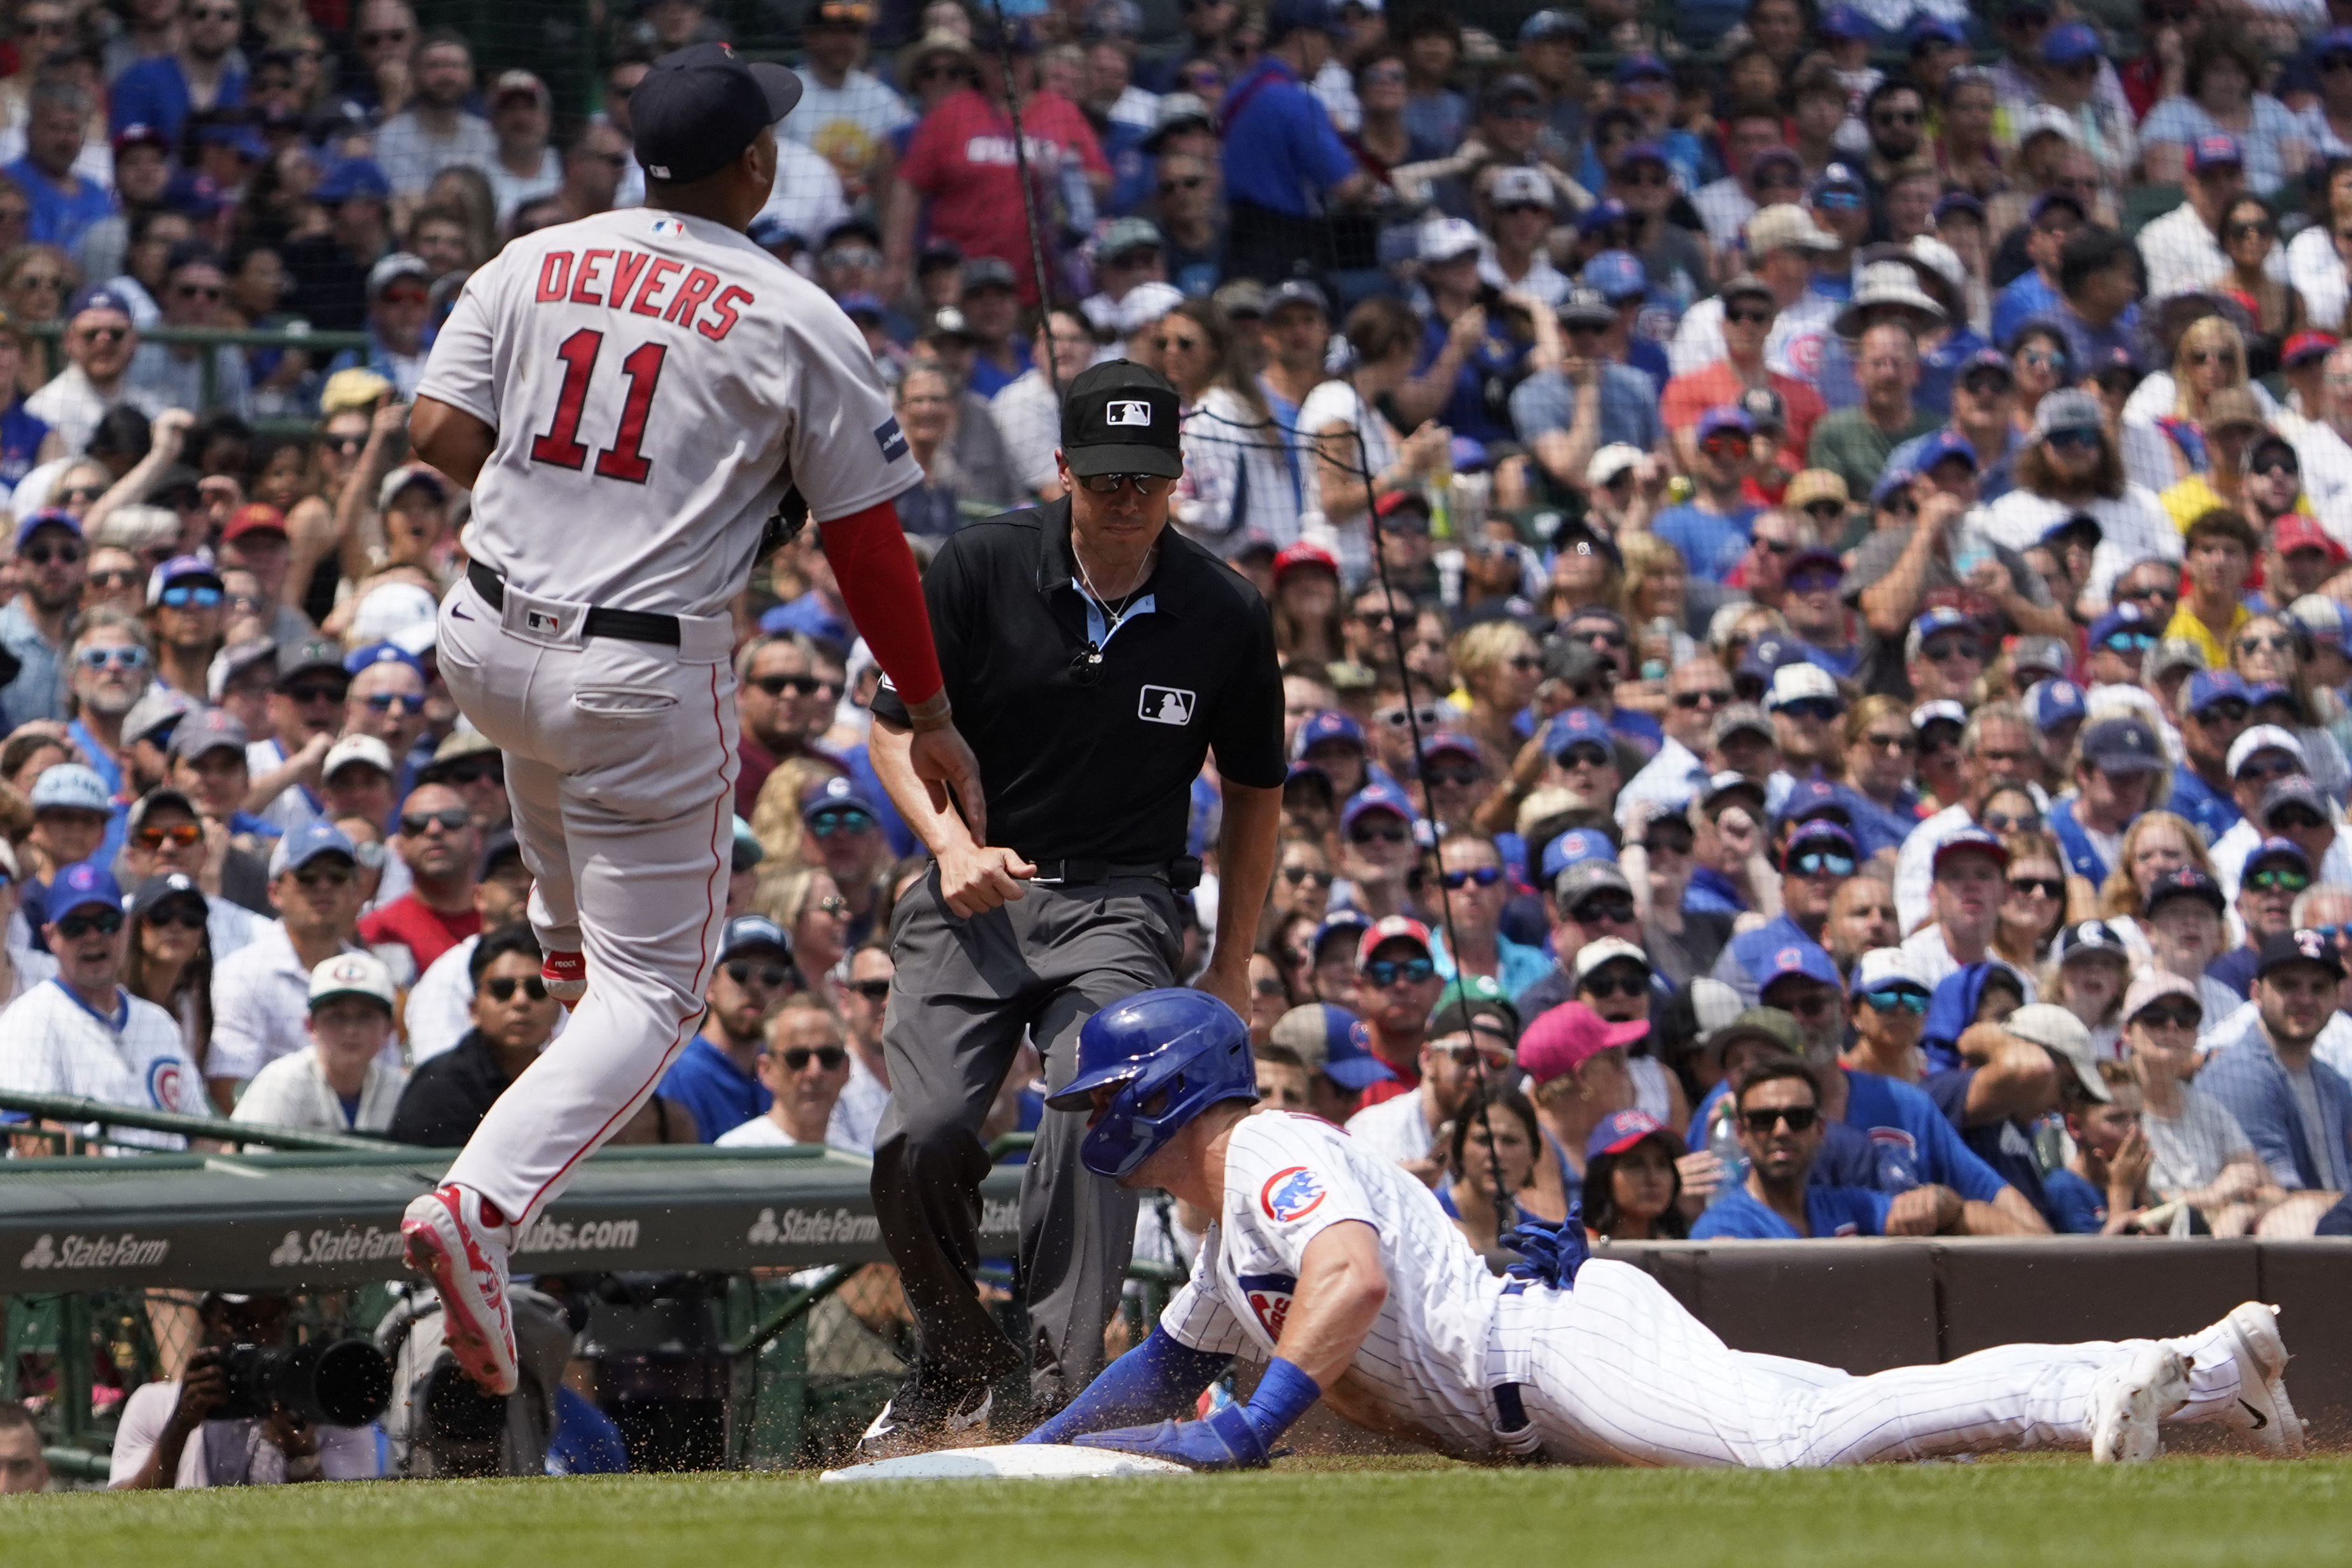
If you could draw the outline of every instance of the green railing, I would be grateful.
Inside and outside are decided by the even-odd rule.
[[[386,1152],[408,1147],[384,1139],[367,1135],[236,1121],[223,1118],[117,1105],[84,1098],[0,1089],[0,1110],[73,1124],[160,1132],[226,1143],[265,1143],[276,1149],[293,1152]],[[101,1133],[95,1139],[62,1129],[0,1122],[0,1132],[12,1137],[36,1137],[70,1150],[73,1140],[113,1143]]]
[[[365,353],[371,341],[365,332],[317,331],[299,322],[280,329],[229,329],[158,326],[140,330],[140,342],[207,349],[226,346],[243,349],[269,348],[309,353],[317,356],[318,369],[346,350]],[[289,416],[255,419],[254,426],[259,435],[305,434],[316,427],[316,417]],[[189,412],[202,415],[219,406],[217,355],[206,351],[200,358],[204,406]],[[53,342],[62,338],[63,322],[25,322],[22,329],[28,337]]]

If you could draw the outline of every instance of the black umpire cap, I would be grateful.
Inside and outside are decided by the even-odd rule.
[[[742,61],[727,43],[697,44],[663,56],[652,65],[630,100],[635,154],[648,177],[674,184],[692,184],[726,167],[757,139],[761,132],[781,121],[802,99],[803,82],[793,71],[776,63]]]
[[[1147,367],[1123,358],[1090,367],[1073,379],[1063,402],[1061,444],[1070,471],[1080,479],[1108,474],[1143,474],[1174,479],[1182,473],[1178,393],[1163,376]]]

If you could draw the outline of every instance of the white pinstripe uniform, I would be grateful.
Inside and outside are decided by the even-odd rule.
[[[208,1114],[197,1069],[185,1055],[179,1026],[164,1009],[121,991],[120,1022],[101,1016],[54,979],[36,986],[0,1014],[0,1087],[22,1091],[81,1097],[112,1105],[196,1114]],[[171,1150],[184,1148],[184,1140],[177,1135],[124,1129],[110,1134],[119,1142]]]
[[[1361,1221],[1376,1231],[1390,1292],[1345,1381],[1395,1418],[1435,1435],[1453,1456],[1477,1459],[1506,1452],[1493,1389],[1514,1384],[1547,1458],[1561,1461],[1661,1466],[1815,1467],[1973,1451],[2089,1444],[2090,1389],[2101,1373],[2129,1362],[2147,1342],[1999,1347],[1948,1363],[1856,1377],[1832,1368],[1729,1349],[1638,1267],[1600,1258],[1585,1263],[1570,1290],[1496,1279],[1420,1183],[1312,1117],[1265,1113],[1238,1123],[1229,1142],[1222,1214],[1160,1326],[1195,1350],[1264,1359],[1276,1348],[1308,1242],[1334,1223]],[[2192,1421],[2233,1408],[2240,1377],[2223,1329],[2167,1342],[2191,1362],[2190,1401],[2173,1419]]]

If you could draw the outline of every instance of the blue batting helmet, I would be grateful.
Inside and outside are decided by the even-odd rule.
[[[1081,1143],[1080,1161],[1091,1173],[1116,1179],[1133,1171],[1206,1108],[1222,1100],[1257,1098],[1247,1026],[1228,1005],[1204,992],[1182,988],[1159,988],[1136,994],[1096,1013],[1080,1030],[1076,1075],[1047,1102],[1057,1110],[1086,1110],[1097,1088],[1116,1087],[1115,1098]]]

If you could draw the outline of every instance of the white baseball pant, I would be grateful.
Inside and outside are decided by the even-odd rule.
[[[534,879],[529,917],[544,948],[585,952],[589,987],[562,1034],[493,1106],[446,1178],[492,1201],[520,1231],[563,1188],[579,1162],[621,1128],[651,1094],[700,1017],[720,938],[731,864],[738,729],[728,617],[681,619],[681,647],[578,635],[584,606],[537,599],[508,588],[501,612],[463,582],[441,610],[438,666],[462,712],[502,751],[520,852]]]
[[[1504,1300],[1496,1323],[1498,1375],[1521,1383],[1523,1403],[1552,1459],[1648,1466],[1778,1468],[1822,1467],[1990,1450],[2089,1445],[2090,1388],[2102,1372],[2130,1360],[2148,1341],[2000,1346],[1942,1363],[1856,1376],[1832,1367],[1729,1349],[1641,1268],[1594,1258],[1580,1268],[1572,1291],[1537,1287]],[[2224,1330],[2165,1342],[2191,1362],[2190,1401],[2172,1420],[2199,1420],[2237,1400],[2238,1373]]]

